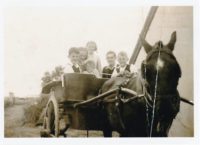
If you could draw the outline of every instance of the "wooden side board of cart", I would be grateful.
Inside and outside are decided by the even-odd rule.
[[[91,103],[77,107],[74,105],[89,100],[91,100],[100,94],[100,89],[101,87],[107,79],[102,79],[97,78],[93,75],[87,74],[78,74],[72,73],[74,74],[64,74],[64,87],[61,81],[55,81],[50,83],[43,87],[42,93],[49,93],[50,97],[45,109],[45,112],[43,125],[43,129],[41,132],[41,137],[48,136],[55,136],[57,137],[64,134],[60,132],[63,127],[60,121],[66,120],[65,117],[70,125],[70,128],[81,130],[104,130],[106,126],[106,118],[104,112],[98,103],[99,102]]]

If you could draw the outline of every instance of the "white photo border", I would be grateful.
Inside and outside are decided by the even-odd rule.
[[[200,97],[198,88],[200,84],[199,79],[200,69],[199,65],[200,59],[199,55],[200,53],[200,47],[199,43],[200,37],[200,20],[199,16],[200,12],[199,9],[200,5],[198,0],[170,0],[166,1],[160,0],[103,0],[43,0],[2,0],[0,3],[0,94],[1,98],[0,103],[0,110],[1,114],[0,119],[0,143],[5,145],[8,144],[28,144],[26,145],[44,144],[53,145],[51,144],[67,145],[71,144],[75,145],[82,144],[80,145],[89,144],[93,145],[96,144],[100,145],[104,144],[111,145],[109,144],[119,145],[124,144],[122,145],[145,144],[156,144],[160,145],[165,144],[182,144],[180,145],[187,144],[199,144],[200,140],[200,131],[199,133],[200,125],[200,116],[199,112],[200,106],[199,107],[200,101]],[[4,87],[4,55],[4,26],[3,22],[4,16],[3,12],[5,7],[11,6],[16,7],[20,6],[24,7],[29,6],[45,6],[49,7],[60,6],[67,6],[65,7],[74,6],[114,6],[118,7],[123,6],[152,6],[150,5],[169,6],[193,6],[193,18],[194,24],[193,30],[194,38],[193,42],[194,50],[193,48],[194,60],[194,104],[195,102],[194,109],[194,137],[190,137],[184,138],[180,137],[166,138],[109,138],[111,139],[105,138],[50,138],[52,139],[46,138],[4,138],[4,99],[3,95]]]

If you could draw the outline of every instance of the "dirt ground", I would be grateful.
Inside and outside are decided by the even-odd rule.
[[[14,105],[5,108],[4,121],[5,130],[4,131],[4,136],[7,137],[40,137],[40,131],[42,127],[40,126],[36,127],[31,124],[25,124],[24,119],[25,121],[24,109],[26,106],[27,108],[26,103],[23,102],[19,103],[19,102]],[[181,110],[174,121],[169,134],[170,137],[193,137],[193,114],[187,112],[193,112],[193,107],[187,105],[182,103],[181,108]],[[78,130],[69,129],[67,132],[68,137],[87,137],[87,132]],[[89,131],[89,137],[103,137],[103,135],[102,131]],[[114,132],[113,133],[114,138],[115,137],[119,137],[118,133]],[[188,116],[192,120],[188,121]]]
[[[4,126],[5,126],[4,135],[6,137],[40,137],[40,131],[42,127],[41,126],[37,127],[34,126],[30,124],[25,124],[24,121],[25,118],[24,113],[24,109],[26,106],[26,105],[22,103],[18,103],[18,104],[8,107],[5,109]],[[67,132],[68,137],[87,137],[87,132],[85,131],[76,130],[72,129],[69,129]],[[103,135],[102,131],[89,131],[89,137],[103,137]],[[113,131],[113,136],[117,137],[118,135],[118,133],[114,132]]]
[[[39,137],[40,129],[39,127],[32,127],[24,124],[24,109],[25,105],[23,104],[19,104],[17,105],[16,105],[5,108],[5,113],[4,124],[5,128],[4,133],[5,133],[5,137]]]

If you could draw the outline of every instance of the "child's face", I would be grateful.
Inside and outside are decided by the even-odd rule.
[[[96,45],[92,43],[90,43],[87,45],[87,49],[89,54],[93,54],[96,49]]]
[[[126,56],[120,55],[118,57],[118,61],[121,66],[125,66],[127,64],[128,58]]]
[[[114,65],[115,65],[116,58],[114,54],[107,54],[106,58],[109,65],[113,66]]]
[[[69,58],[72,64],[77,64],[78,63],[79,55],[78,53],[71,53],[69,56]]]
[[[87,63],[86,66],[86,68],[88,72],[93,72],[95,68],[95,64],[93,63]]]
[[[79,56],[81,60],[86,60],[88,55],[87,51],[80,51],[80,52]]]

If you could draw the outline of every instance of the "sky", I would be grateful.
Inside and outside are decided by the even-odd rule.
[[[144,23],[149,7],[91,7],[9,7],[4,10],[4,25],[5,57],[4,72],[5,76],[4,83],[4,95],[6,96],[10,92],[14,92],[16,96],[23,97],[27,97],[41,93],[41,78],[45,71],[52,71],[56,65],[60,65],[64,66],[67,62],[67,53],[69,48],[75,46],[85,46],[88,41],[92,40],[96,42],[98,47],[98,53],[101,59],[103,66],[106,65],[105,55],[108,50],[114,50],[116,53],[122,50],[127,52],[129,56],[131,56],[140,32]]]

